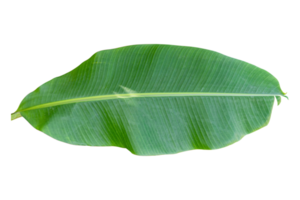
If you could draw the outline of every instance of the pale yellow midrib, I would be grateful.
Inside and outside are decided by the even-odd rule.
[[[191,96],[277,96],[281,94],[258,94],[236,93],[206,93],[200,92],[190,93],[184,92],[186,93],[138,93],[116,94],[106,95],[94,96],[86,97],[70,99],[59,101],[47,103],[31,107],[24,109],[12,114],[17,116],[20,117],[18,113],[25,111],[33,110],[38,109],[55,106],[82,102],[97,101],[114,99],[127,98],[131,98],[152,97],[160,97]]]

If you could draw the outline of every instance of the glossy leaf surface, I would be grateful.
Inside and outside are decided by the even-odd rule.
[[[280,103],[280,97],[284,95],[276,78],[266,71],[248,63],[208,50],[198,48],[168,45],[133,45],[110,50],[99,51],[72,71],[62,76],[55,78],[41,86],[24,98],[16,112],[12,115],[12,119],[21,115],[35,128],[58,140],[72,144],[96,146],[116,146],[126,148],[133,153],[139,155],[148,155],[169,154],[194,149],[213,149],[225,147],[239,140],[244,136],[267,125],[270,119],[275,96]]]

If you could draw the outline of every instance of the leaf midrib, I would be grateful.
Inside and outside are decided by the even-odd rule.
[[[105,95],[93,96],[77,98],[69,99],[58,101],[42,104],[30,107],[23,110],[20,110],[12,114],[13,115],[20,117],[20,112],[50,107],[61,105],[76,103],[83,102],[97,101],[106,100],[116,99],[127,98],[132,98],[153,97],[170,97],[191,96],[281,96],[281,94],[259,94],[237,93],[216,93],[196,92],[179,92],[175,93],[135,93],[117,94]]]

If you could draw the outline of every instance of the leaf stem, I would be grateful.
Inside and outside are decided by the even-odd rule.
[[[11,121],[21,117],[23,116],[19,113],[21,112],[14,112],[16,113],[12,113],[11,116]]]

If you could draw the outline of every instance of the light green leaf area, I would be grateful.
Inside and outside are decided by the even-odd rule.
[[[92,57],[70,72],[54,79],[42,85],[24,98],[16,112],[12,115],[12,119],[22,116],[35,128],[60,141],[78,145],[101,146],[116,146],[126,148],[135,155],[149,155],[170,154],[195,149],[215,149],[227,146],[239,140],[244,136],[267,125],[270,119],[275,97],[280,104],[280,96],[284,96],[277,79],[268,72],[253,65],[221,54],[213,51],[192,47],[165,45],[135,45],[97,52]]]

